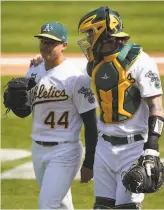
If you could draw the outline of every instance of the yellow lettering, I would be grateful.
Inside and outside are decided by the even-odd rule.
[[[118,27],[119,21],[115,16],[110,14],[109,17],[110,15],[110,27],[111,29],[115,29],[115,31],[117,31],[117,27],[116,29],[117,25]]]

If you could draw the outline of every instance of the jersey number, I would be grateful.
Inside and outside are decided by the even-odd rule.
[[[53,111],[51,111],[46,118],[44,122],[44,124],[52,126],[50,127],[53,128],[55,127],[55,112]],[[64,128],[68,128],[68,112],[64,112],[57,122],[57,125],[62,126],[64,126]]]

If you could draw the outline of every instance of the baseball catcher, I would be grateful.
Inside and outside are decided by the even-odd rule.
[[[24,118],[31,114],[31,107],[29,103],[28,102],[28,91],[36,85],[34,78],[17,77],[19,78],[14,78],[8,82],[9,83],[5,86],[6,88],[4,94],[4,104],[7,109],[6,112],[7,114],[11,109],[15,115],[19,117]]]
[[[84,36],[77,42],[88,60],[87,71],[92,80],[95,94],[96,94],[100,109],[100,113],[98,121],[98,142],[96,148],[94,164],[94,190],[95,198],[94,209],[140,209],[145,194],[139,192],[155,192],[161,187],[164,181],[164,168],[159,158],[159,148],[158,141],[162,133],[164,118],[164,114],[162,104],[162,88],[157,65],[144,50],[141,46],[134,43],[130,43],[130,34],[124,32],[123,21],[118,12],[113,10],[106,5],[86,13],[80,20],[78,26],[78,31]],[[123,182],[125,187],[131,191],[126,191],[122,184],[122,171],[125,171],[138,161],[138,166],[132,168],[123,178]],[[133,192],[138,192],[134,196]]]

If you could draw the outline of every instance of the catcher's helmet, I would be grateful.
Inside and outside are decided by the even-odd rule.
[[[117,12],[110,9],[106,6],[104,6],[90,12],[84,16],[83,16],[79,22],[78,29],[78,31],[82,33],[86,33],[89,38],[87,38],[87,40],[89,43],[91,49],[93,50],[95,46],[96,46],[98,41],[102,41],[104,42],[115,37],[120,38],[124,38],[128,39],[130,38],[129,34],[126,33],[122,31],[123,29],[123,25],[122,20],[120,16]],[[80,46],[81,48],[81,43],[79,43],[81,40],[78,42]]]

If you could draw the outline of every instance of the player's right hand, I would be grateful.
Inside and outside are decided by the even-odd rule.
[[[43,62],[43,59],[40,54],[37,54],[34,58],[30,60],[30,68],[31,66],[35,66],[35,67],[39,65],[39,64]]]
[[[82,166],[81,171],[81,178],[80,183],[88,183],[93,177],[93,170],[88,168],[84,166]]]

